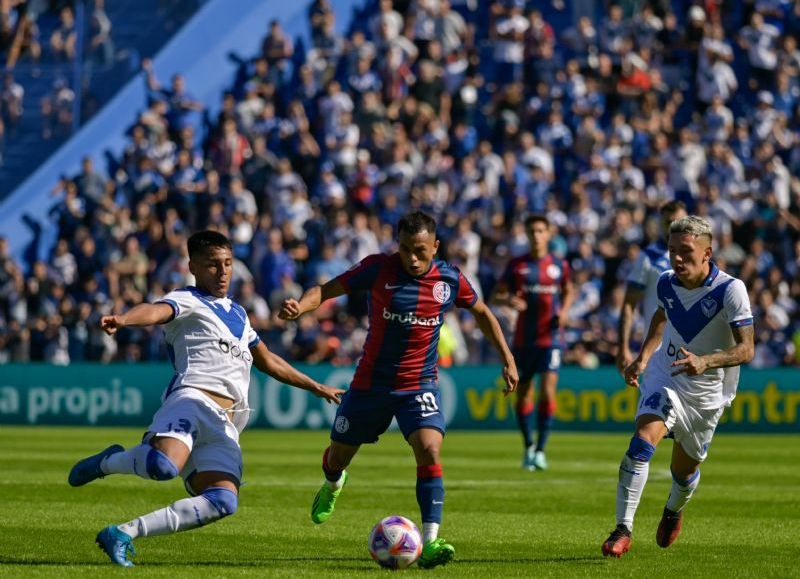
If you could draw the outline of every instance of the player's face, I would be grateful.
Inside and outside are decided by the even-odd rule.
[[[708,236],[696,236],[689,234],[682,234],[674,233],[669,236],[668,243],[669,256],[671,265],[679,280],[687,287],[696,287],[700,285],[708,274],[708,265],[712,252]]]
[[[413,234],[404,231],[399,234],[398,240],[401,262],[404,270],[413,277],[417,277],[427,273],[436,254],[439,246],[439,241],[435,238],[435,234],[427,231],[423,231]]]
[[[669,238],[670,235],[669,230],[672,222],[676,220],[686,216],[687,214],[684,210],[679,210],[674,212],[662,214],[661,218],[663,237],[665,240]]]
[[[531,224],[527,229],[527,233],[531,248],[531,251],[537,256],[542,256],[546,254],[549,241],[550,241],[550,232],[548,226],[544,222],[536,221]]]
[[[190,270],[195,277],[197,287],[217,297],[226,297],[232,276],[233,261],[231,249],[222,247],[213,247],[204,252],[191,258],[189,264]]]

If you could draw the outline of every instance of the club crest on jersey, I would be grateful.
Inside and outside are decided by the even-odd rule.
[[[554,280],[560,279],[561,275],[561,270],[556,264],[551,264],[547,266],[546,272],[548,276]]]
[[[451,290],[450,285],[443,281],[439,281],[434,285],[433,290],[433,296],[436,301],[443,304],[449,299],[451,294]]]
[[[347,418],[343,416],[339,416],[336,420],[334,426],[336,432],[341,433],[346,433],[349,429],[349,422]]]
[[[717,310],[718,306],[716,300],[710,297],[707,297],[700,302],[701,308],[705,316],[709,318],[713,317]]]

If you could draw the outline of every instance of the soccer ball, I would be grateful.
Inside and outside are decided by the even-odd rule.
[[[422,540],[419,530],[411,520],[398,515],[393,515],[383,519],[373,527],[369,540],[369,550],[372,557],[382,567],[393,569],[403,569],[413,564],[420,557],[422,550]]]

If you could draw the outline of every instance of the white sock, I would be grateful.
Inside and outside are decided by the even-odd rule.
[[[335,481],[331,481],[326,478],[325,483],[330,489],[335,490],[341,489],[344,485],[345,478],[343,474]]]
[[[626,453],[623,457],[620,467],[616,507],[617,524],[624,524],[631,532],[633,527],[633,519],[646,483],[649,471],[649,463],[633,459]]]
[[[666,507],[673,512],[677,512],[683,509],[692,496],[699,483],[700,477],[700,471],[699,469],[686,481],[677,482],[673,474],[673,481]]]
[[[146,469],[147,465],[147,455],[153,447],[145,444],[140,444],[125,451],[109,455],[103,459],[100,465],[100,469],[106,474],[135,474],[143,478],[150,479]]]
[[[431,541],[435,540],[438,536],[438,532],[440,524],[438,523],[428,522],[430,523],[423,523],[423,544],[426,544]]]
[[[134,538],[139,537],[154,536],[174,533],[195,528],[213,522],[222,517],[220,511],[207,499],[203,495],[179,500],[169,506],[139,517],[133,520],[118,526],[119,529]]]

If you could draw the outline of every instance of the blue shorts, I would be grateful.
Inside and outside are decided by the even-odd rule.
[[[513,353],[520,378],[520,383],[525,383],[532,379],[536,373],[537,374],[548,372],[558,372],[561,366],[561,349],[558,347],[523,347],[519,348],[515,348]]]
[[[395,416],[402,433],[406,440],[415,431],[421,428],[432,428],[445,434],[445,421],[441,408],[439,388],[433,389],[398,391],[374,391],[348,390],[342,397],[331,432],[331,439],[337,442],[354,446],[377,442],[379,436],[385,432]]]

